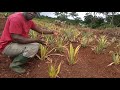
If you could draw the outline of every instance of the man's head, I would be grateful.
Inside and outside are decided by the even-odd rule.
[[[35,19],[35,17],[37,13],[35,12],[24,12],[23,14],[26,20],[32,20],[34,17]]]

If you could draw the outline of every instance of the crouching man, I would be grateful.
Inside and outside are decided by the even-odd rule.
[[[25,73],[25,69],[21,67],[24,64],[30,59],[28,58],[33,58],[37,53],[39,49],[39,44],[47,45],[45,41],[40,39],[41,38],[33,39],[28,37],[29,33],[30,29],[31,29],[41,34],[43,33],[44,34],[52,34],[56,35],[59,34],[55,31],[47,30],[41,27],[39,27],[31,20],[36,17],[36,12],[16,12],[18,13],[14,13],[9,16],[7,20],[2,34],[0,38],[0,49],[1,53],[10,57],[13,59],[11,65],[10,63],[10,68],[14,71],[18,73]]]

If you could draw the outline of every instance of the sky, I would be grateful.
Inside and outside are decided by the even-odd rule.
[[[51,17],[56,17],[54,14],[54,12],[43,12],[40,14],[46,16]],[[83,21],[84,19],[84,15],[85,17],[86,12],[77,12],[79,16]],[[103,17],[104,17],[101,13],[100,15],[97,15]],[[67,17],[70,19],[72,19],[72,17]]]

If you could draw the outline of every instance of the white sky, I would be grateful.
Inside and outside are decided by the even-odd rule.
[[[41,15],[43,15],[51,17],[56,17],[54,14],[54,12],[42,12]],[[77,12],[79,16],[83,21],[84,19],[84,15],[85,17],[86,12]],[[99,16],[104,17],[101,13],[100,15],[97,16]],[[72,19],[70,16],[69,19]]]

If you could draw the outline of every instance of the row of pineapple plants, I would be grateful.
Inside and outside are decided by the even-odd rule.
[[[80,45],[79,45],[75,48],[74,49],[72,44],[71,43],[69,48],[65,47],[62,47],[66,49],[67,53],[67,58],[69,65],[75,65],[73,64],[77,63],[78,57],[77,59],[78,52],[80,48]],[[48,62],[49,60],[48,65],[48,73],[50,78],[56,78],[60,76],[58,75],[60,72],[62,61],[61,61],[57,67],[56,63],[52,63],[53,60],[50,58],[48,58]]]
[[[110,43],[108,41],[107,36],[101,36],[97,38],[96,36],[92,37],[94,36],[90,33],[84,33],[86,34],[81,33],[78,30],[77,34],[75,31],[71,31],[74,29],[64,29],[56,27],[58,28],[56,30],[62,31],[61,32],[61,38],[59,37],[55,38],[51,36],[45,36],[48,43],[51,43],[51,45],[55,44],[55,48],[53,48],[49,53],[45,46],[40,45],[41,51],[40,50],[41,55],[39,56],[42,56],[38,58],[41,60],[45,60],[45,58],[47,58],[52,50],[54,50],[60,53],[63,52],[64,50],[64,48],[67,52],[67,59],[69,64],[72,65],[76,63],[78,59],[77,58],[78,52],[81,46],[82,47],[87,47],[91,41],[92,42],[94,40],[98,41],[97,42],[97,45],[92,48],[93,51],[98,54],[104,51]],[[57,77],[60,70],[61,63],[59,64],[57,68],[56,69],[56,65],[51,62],[49,65],[49,70],[48,72],[50,77]],[[73,48],[73,46],[70,42],[70,45],[68,49],[63,43],[68,40],[69,41],[73,41],[81,34],[81,36],[83,37],[79,38],[80,44],[81,45],[79,45],[75,48]],[[120,60],[118,60],[119,58],[119,54],[113,53],[112,58],[113,56],[113,60],[116,65],[117,62],[118,64]],[[53,28],[52,26],[53,30],[55,27]],[[57,72],[56,73],[56,74],[53,73]],[[50,74],[52,73],[53,75]],[[60,55],[62,54],[58,54]]]
[[[61,41],[63,41],[63,40],[58,40],[58,37],[55,40],[57,42],[59,49],[58,48],[56,48],[57,49],[59,50],[60,49],[61,51],[62,49],[60,49],[60,46],[61,48],[65,48],[67,50],[67,55],[68,56],[67,59],[70,65],[72,65],[75,64],[77,62],[77,54],[78,54],[78,51],[80,47],[80,45],[79,46],[77,46],[77,48],[75,49],[73,48],[73,45],[71,43],[69,49],[67,47],[64,46],[64,47],[61,45]],[[51,51],[48,52],[48,48],[47,47],[40,44],[40,57],[38,56],[38,57],[40,60],[44,60],[47,59],[50,53],[52,50],[55,49],[54,47]],[[60,70],[60,66],[62,65],[60,64],[59,69],[56,69],[56,66],[54,64],[51,64],[49,65],[49,71],[48,71],[50,77],[53,78],[53,77],[57,77]],[[50,66],[50,65],[52,65]],[[55,72],[57,72],[55,73]],[[54,74],[52,75],[52,74]],[[55,75],[54,75],[55,74]]]

